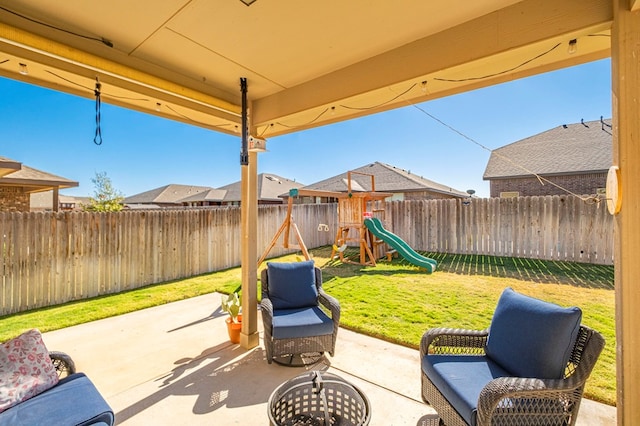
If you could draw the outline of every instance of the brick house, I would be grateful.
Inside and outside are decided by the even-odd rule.
[[[607,172],[612,163],[612,139],[611,120],[600,120],[563,125],[494,150],[492,151],[482,179],[490,181],[490,197],[499,197],[555,195],[566,194],[566,190],[579,195],[599,195],[603,193],[606,183]],[[545,178],[540,180],[535,175]]]
[[[0,157],[0,211],[6,211],[27,212],[31,211],[31,195],[38,192],[52,191],[52,209],[59,210],[59,189],[78,187],[79,183],[68,179],[26,166],[19,162],[5,157]]]

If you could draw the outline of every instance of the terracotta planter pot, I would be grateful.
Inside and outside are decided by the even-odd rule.
[[[238,323],[233,323],[230,316],[226,320],[229,338],[231,342],[236,344],[240,342],[240,336],[242,325],[242,315],[238,315]]]

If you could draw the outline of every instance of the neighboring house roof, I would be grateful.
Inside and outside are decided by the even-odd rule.
[[[208,189],[210,190],[203,191],[187,197],[180,200],[182,202],[223,202],[226,192],[227,191],[220,189]]]
[[[60,188],[64,188],[77,187],[79,184],[75,181],[23,165],[22,166],[21,170],[8,174],[0,178],[0,183],[8,183],[16,185],[24,185],[42,187],[47,187],[56,186]]]
[[[293,188],[300,188],[304,186],[303,184],[271,173],[260,173],[257,178],[258,187],[257,189],[259,201],[273,201],[282,202],[281,195],[288,194],[289,190]],[[224,200],[226,202],[232,202],[241,201],[241,182],[239,181],[219,188],[227,191]]]
[[[173,204],[180,205],[183,199],[194,196],[194,195],[204,193],[214,189],[210,187],[173,184],[160,187],[127,197],[122,201],[126,204]]]
[[[241,182],[239,181],[216,189],[211,187],[193,186],[172,184],[154,189],[125,198],[124,203],[131,208],[140,208],[140,205],[147,204],[164,205],[169,204],[182,205],[182,203],[205,202],[241,202]],[[258,174],[258,201],[272,201],[283,202],[279,195],[288,193],[289,189],[302,187],[304,185],[289,179],[269,173]]]
[[[541,175],[562,175],[606,172],[612,164],[612,150],[611,119],[564,125],[510,144],[492,151],[483,176],[484,180],[530,176],[534,173]]]
[[[74,200],[76,204],[88,205],[90,202],[91,197],[85,196],[64,196],[65,198],[61,198],[63,197],[62,195],[60,199],[61,201],[59,202],[67,202],[66,198],[70,198]]]
[[[134,210],[144,210],[161,209],[162,207],[158,205],[154,204],[145,204],[147,203],[139,204],[130,204],[126,203],[124,207],[125,209]]]
[[[51,210],[53,206],[53,191],[45,191],[43,192],[33,193],[30,197],[30,206],[31,210]],[[59,194],[58,200],[60,204],[75,204],[76,208],[80,207],[81,204],[89,204],[89,197],[78,197]]]
[[[33,168],[26,166],[19,162],[4,157],[0,157],[0,185],[23,186],[30,192],[38,192],[52,189],[53,187],[62,188],[69,188],[79,186],[78,182]]]
[[[21,169],[21,163],[18,162],[5,157],[0,157],[0,177],[1,177],[7,174],[12,173]]]
[[[351,191],[371,191],[371,178],[366,174],[375,176],[375,190],[381,192],[406,192],[429,191],[438,193],[463,197],[469,197],[467,193],[413,174],[407,171],[385,163],[376,162],[361,167],[351,171]],[[304,189],[322,190],[327,191],[344,192],[348,191],[348,173],[346,172],[341,174],[307,186]]]

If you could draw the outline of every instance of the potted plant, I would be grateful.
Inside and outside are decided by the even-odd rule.
[[[240,299],[237,292],[235,292],[228,295],[222,295],[221,310],[229,314],[229,316],[226,320],[230,341],[233,343],[240,343],[240,338],[242,315],[240,314],[241,306]]]

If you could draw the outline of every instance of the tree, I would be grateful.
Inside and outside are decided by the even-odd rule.
[[[83,209],[86,211],[103,212],[116,212],[123,209],[122,201],[124,200],[124,195],[113,187],[111,180],[107,176],[106,172],[96,172],[96,175],[91,180],[94,185],[94,196],[89,198],[89,205],[83,205]]]

